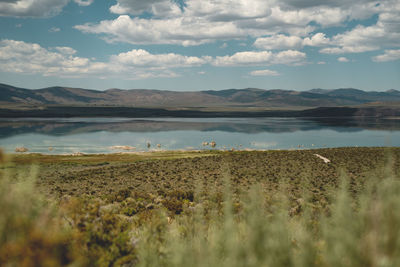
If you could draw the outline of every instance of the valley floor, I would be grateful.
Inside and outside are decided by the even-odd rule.
[[[36,166],[40,169],[37,180],[38,188],[47,195],[59,198],[66,195],[77,196],[105,197],[117,193],[121,190],[128,190],[132,193],[150,193],[155,194],[161,191],[166,192],[178,190],[187,192],[194,191],[198,186],[222,185],[224,177],[228,176],[234,187],[247,188],[256,183],[271,190],[283,182],[288,183],[294,194],[298,192],[300,183],[308,182],[313,184],[315,192],[322,194],[327,187],[338,185],[340,171],[346,172],[350,179],[354,190],[370,175],[384,166],[386,157],[394,157],[397,165],[400,161],[400,148],[328,148],[326,149],[281,151],[249,151],[227,152],[218,151],[184,152],[175,151],[113,154],[52,156],[36,154],[14,155],[12,159],[15,168]],[[330,163],[325,163],[316,154],[320,155],[330,160]]]
[[[55,262],[53,266],[68,264],[107,266],[187,266],[191,264],[197,266],[375,266],[384,259],[390,265],[400,261],[400,216],[392,214],[400,205],[400,148],[358,148],[357,147],[290,151],[248,151],[226,152],[217,151],[185,152],[170,151],[136,154],[122,154],[55,156],[34,154],[2,156],[1,175],[2,189],[0,193],[1,210],[10,210],[0,215],[0,261],[19,265],[24,258],[29,266],[34,266],[37,261]],[[53,236],[36,228],[45,225],[54,231]],[[27,230],[19,239],[14,237]],[[203,259],[204,254],[209,255],[207,259]]]

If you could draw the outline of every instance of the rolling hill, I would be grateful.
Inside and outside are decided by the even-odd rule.
[[[253,88],[220,90],[218,91],[212,90],[192,92],[184,92],[142,89],[123,90],[119,89],[111,89],[103,91],[76,88],[62,87],[52,87],[34,90],[30,89],[18,88],[10,85],[0,84],[0,103],[4,105],[22,104],[29,105],[61,105],[108,106],[143,107],[253,107],[268,107],[285,109],[289,107],[309,108],[314,107],[352,106],[376,102],[400,102],[400,91],[394,90],[390,90],[383,92],[369,92],[351,88],[330,90],[322,89],[314,89],[307,91],[281,90],[266,90]]]

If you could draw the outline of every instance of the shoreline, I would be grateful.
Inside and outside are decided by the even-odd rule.
[[[196,156],[221,155],[234,153],[239,154],[265,152],[280,152],[284,153],[299,152],[308,152],[312,151],[316,152],[320,151],[341,150],[355,150],[376,149],[381,150],[400,149],[400,146],[345,146],[341,147],[324,147],[306,148],[280,149],[237,149],[233,150],[229,149],[203,149],[187,150],[183,149],[171,150],[135,151],[112,152],[106,153],[84,153],[84,152],[56,154],[35,152],[25,152],[21,153],[15,152],[10,153],[4,152],[7,157],[15,158],[32,157],[37,157],[52,158],[63,157],[67,158],[70,157],[75,158],[82,157],[90,159],[91,157],[96,158],[102,157],[107,158],[111,157],[128,156],[126,157],[134,156],[146,158],[150,158],[160,156],[175,156],[175,157],[192,155]]]
[[[111,155],[144,155],[148,154],[173,153],[191,153],[230,152],[257,152],[280,151],[308,151],[313,150],[336,149],[347,149],[380,148],[400,148],[399,146],[352,146],[332,147],[323,147],[305,147],[285,149],[281,148],[273,149],[253,149],[249,148],[239,149],[234,148],[234,149],[223,148],[219,149],[189,149],[155,150],[122,151],[108,152],[94,152],[96,153],[84,152],[62,153],[58,154],[54,153],[32,152],[5,152],[5,154],[10,155],[16,156],[21,155],[32,155],[55,156],[88,156]]]
[[[287,107],[283,107],[279,109],[265,109],[256,110],[246,109],[239,111],[233,109],[229,107],[222,107],[222,110],[216,111],[212,111],[202,110],[198,108],[190,107],[183,109],[173,109],[166,107],[149,108],[139,107],[111,106],[91,106],[45,105],[43,106],[29,106],[22,109],[17,107],[0,107],[0,118],[22,118],[27,117],[27,112],[29,112],[29,117],[36,118],[52,118],[97,117],[114,117],[137,118],[175,117],[178,118],[219,118],[223,117],[236,118],[261,117],[298,117],[309,118],[313,117],[317,118],[326,117],[396,117],[400,116],[400,108],[396,106],[387,107],[385,106],[338,106],[316,107],[305,107],[301,109],[294,110]]]

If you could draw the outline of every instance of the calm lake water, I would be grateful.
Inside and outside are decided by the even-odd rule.
[[[136,147],[135,151],[147,151],[147,141],[151,144],[150,150],[210,149],[209,145],[203,147],[202,142],[216,141],[216,149],[288,149],[357,146],[400,146],[400,119],[365,119],[360,120],[333,118],[326,119],[268,118],[210,118],[204,119],[194,118],[151,118],[139,119],[117,118],[62,118],[40,119],[25,118],[21,119],[0,119],[0,147],[9,152],[13,152],[16,147],[26,147],[31,152],[57,154],[81,152],[86,153],[105,153],[126,151],[112,146],[125,146]],[[157,144],[161,144],[161,148],[157,148]]]

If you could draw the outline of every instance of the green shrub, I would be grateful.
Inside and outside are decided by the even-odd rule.
[[[110,196],[97,197],[86,195],[75,197],[63,196],[58,203],[52,204],[41,196],[35,188],[36,168],[31,168],[29,173],[10,174],[4,169],[0,182],[0,265],[11,266],[178,266],[275,266],[321,266],[325,267],[344,266],[400,266],[400,182],[398,164],[392,157],[383,168],[377,167],[374,173],[363,176],[362,180],[354,181],[354,176],[343,171],[340,180],[323,177],[329,183],[322,190],[315,180],[302,179],[301,183],[294,184],[292,179],[282,179],[270,187],[255,182],[244,187],[231,177],[228,164],[223,167],[224,183],[202,189],[201,183],[195,191],[175,189],[152,192],[134,192],[130,189],[123,189]]]
[[[74,248],[74,237],[71,230],[66,227],[63,220],[55,215],[55,210],[53,206],[46,202],[37,193],[34,188],[36,173],[37,169],[34,165],[29,173],[19,173],[16,179],[11,179],[9,174],[3,174],[0,178],[0,260],[1,266],[63,266],[74,263],[78,266],[80,262],[78,253]]]
[[[225,190],[222,216],[216,205],[207,218],[203,205],[197,204],[192,212],[186,212],[170,221],[163,214],[140,230],[141,235],[138,244],[138,258],[140,266],[347,266],[400,266],[400,181],[393,172],[382,179],[375,177],[369,177],[360,193],[355,196],[349,184],[350,179],[343,173],[341,185],[330,193],[332,200],[327,213],[324,208],[316,212],[311,195],[306,195],[295,203],[302,207],[295,213],[291,212],[290,195],[284,183],[273,195],[266,195],[259,186],[255,185],[246,196],[240,196],[242,209],[236,210],[231,190]]]

